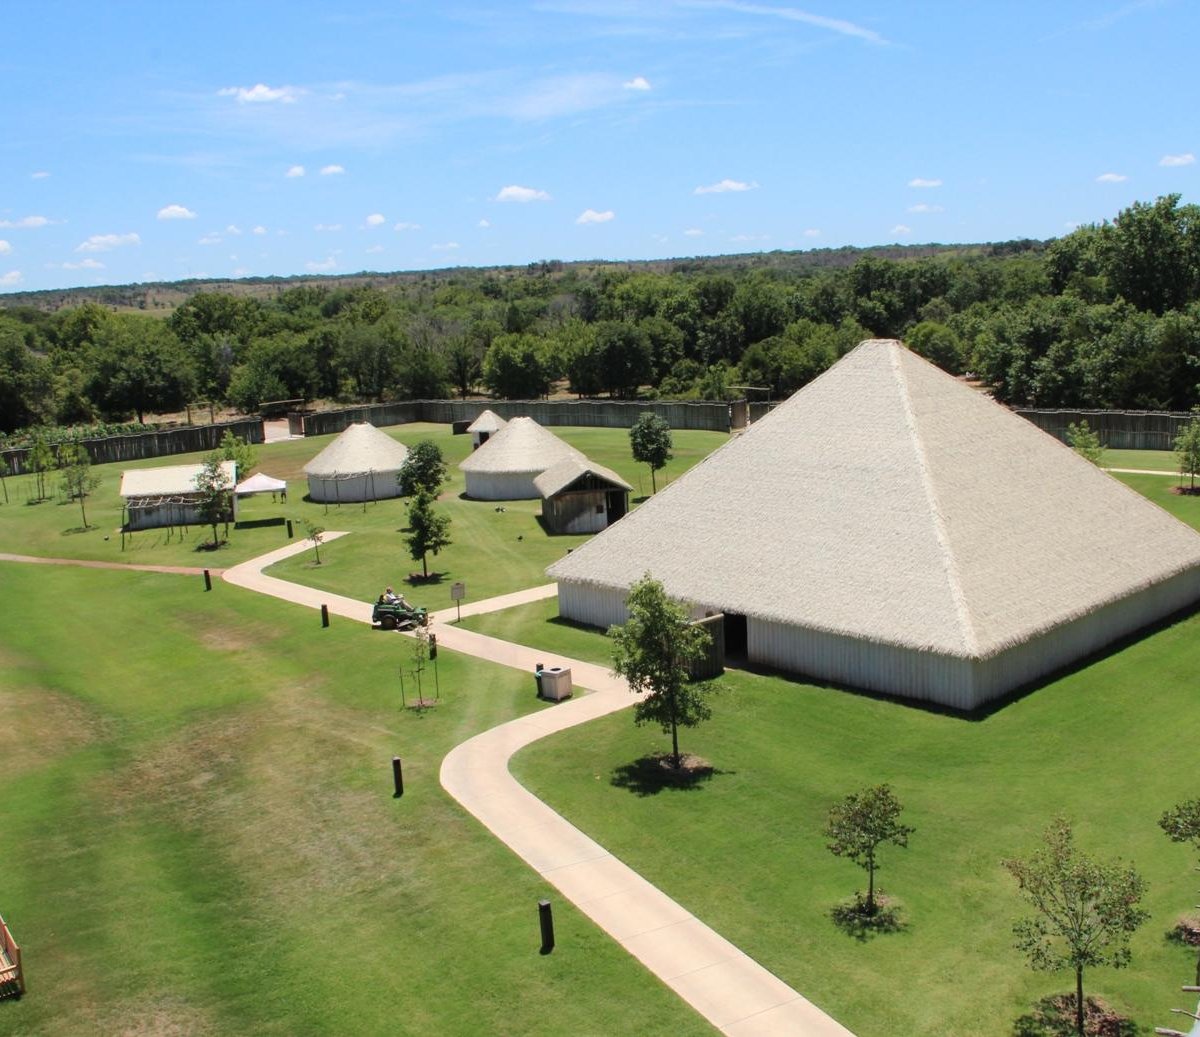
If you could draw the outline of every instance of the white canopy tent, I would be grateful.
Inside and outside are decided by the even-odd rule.
[[[235,489],[235,493],[239,496],[245,496],[263,493],[286,493],[287,485],[286,481],[272,477],[264,473],[257,473],[238,484]]]

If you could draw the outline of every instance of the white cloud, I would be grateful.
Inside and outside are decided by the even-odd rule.
[[[317,261],[308,261],[305,265],[308,270],[314,272],[321,272],[334,269],[337,265],[337,261],[335,255],[330,255],[325,260]]]
[[[256,225],[252,230],[253,235],[264,235],[268,233],[268,231],[266,227],[262,225]]]
[[[367,254],[377,254],[385,251],[384,245],[375,245],[370,247],[365,250]]]
[[[683,232],[686,237],[696,237],[703,236],[704,232],[701,228],[688,228]]]
[[[382,214],[378,213],[374,213],[367,216],[365,222],[367,226],[372,227],[380,226],[386,222],[386,217]]]
[[[51,173],[47,171],[36,171],[31,174],[31,179],[45,179],[50,177]]]
[[[911,228],[903,224],[897,224],[891,229],[890,234],[893,236],[904,236],[912,233]]]
[[[0,286],[12,286],[20,283],[24,279],[20,270],[12,270],[0,276]]]
[[[809,228],[804,230],[803,235],[809,238],[813,238],[821,236],[822,232],[819,228]]]
[[[628,81],[623,84],[624,89],[636,91],[650,91],[652,88],[648,80],[644,77],[639,75]]]
[[[546,191],[517,185],[509,185],[502,188],[494,199],[499,202],[516,202],[525,203],[533,201],[548,201],[552,198]]]
[[[910,213],[935,213],[944,211],[942,205],[923,203],[912,205],[906,210]]]
[[[491,223],[485,218],[481,218],[478,222],[477,226],[482,229],[486,229],[491,227]]]
[[[63,262],[60,269],[67,270],[78,270],[82,269],[95,270],[105,269],[105,264],[93,258],[88,257],[77,263]]]
[[[397,232],[401,232],[421,229],[420,225],[415,223],[401,221],[394,225],[394,230]]]
[[[454,241],[450,241],[445,243],[434,244],[430,247],[435,251],[451,251],[460,248],[460,244]]]
[[[6,240],[0,239],[0,255],[12,253],[12,245]]]
[[[26,228],[31,229],[40,228],[49,225],[51,222],[48,218],[38,215],[27,216],[15,221],[7,220],[0,220],[0,227],[9,228]]]
[[[1108,172],[1100,175],[1095,178],[1097,183],[1119,183],[1124,182],[1129,178],[1125,175],[1112,172]]]
[[[589,208],[582,212],[577,218],[575,222],[578,224],[595,224],[609,222],[615,218],[615,213],[611,210],[599,211]]]
[[[733,192],[743,192],[758,188],[758,183],[754,181],[744,182],[726,178],[714,184],[696,187],[693,193],[698,195]]]
[[[285,178],[297,178],[304,177],[306,172],[304,165],[292,165],[287,170],[285,174]]]
[[[1194,154],[1190,153],[1185,153],[1174,155],[1165,155],[1159,160],[1159,165],[1165,167],[1180,167],[1194,164],[1196,160]]]
[[[910,180],[907,185],[908,187],[922,189],[943,187],[943,180],[936,178],[924,178],[918,177]]]
[[[329,224],[317,223],[313,229],[318,232],[340,232],[343,228],[343,224]]]
[[[287,104],[294,103],[303,92],[297,88],[287,86],[276,88],[271,88],[261,82],[252,87],[227,87],[218,91],[218,96],[228,96],[235,97],[238,103],[265,103],[278,102]]]
[[[225,233],[234,236],[239,236],[244,232],[237,226],[232,224],[225,227]]]
[[[222,238],[213,232],[200,238],[197,243],[203,246],[209,246],[219,244],[221,243]]]
[[[319,175],[323,176],[340,175],[345,173],[345,168],[338,164],[330,164],[322,167],[319,171]]]
[[[782,20],[806,24],[838,34],[857,38],[870,43],[885,45],[890,41],[877,32],[848,21],[812,14],[797,8],[750,3],[739,0],[691,0],[683,5],[699,8],[713,8],[727,10],[749,15],[773,17]]]
[[[161,220],[192,219],[196,218],[197,214],[184,206],[177,204],[172,204],[166,206],[158,211],[157,215],[157,219]]]
[[[76,247],[75,251],[89,253],[110,251],[121,246],[141,244],[140,236],[136,233],[119,234],[93,235]]]

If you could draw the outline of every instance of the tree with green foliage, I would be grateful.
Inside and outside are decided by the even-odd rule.
[[[203,462],[201,471],[195,476],[195,484],[199,497],[197,507],[203,523],[211,525],[213,534],[212,549],[218,549],[221,542],[217,526],[223,521],[228,525],[232,504],[233,485],[227,476],[223,467],[225,459],[218,450],[207,455]]]
[[[1189,843],[1196,852],[1200,855],[1200,799],[1183,801],[1162,814],[1159,820],[1159,825],[1171,841],[1178,843]],[[1200,953],[1198,953],[1196,967],[1196,984],[1200,986]]]
[[[545,344],[534,335],[526,333],[509,333],[496,336],[489,347],[483,361],[483,382],[496,396],[508,399],[535,398],[543,396],[549,391],[550,377]]]
[[[850,795],[830,809],[824,833],[829,840],[828,848],[835,856],[847,858],[868,872],[868,891],[862,910],[868,916],[874,916],[878,910],[875,894],[875,873],[879,867],[877,857],[879,847],[885,843],[906,847],[914,828],[900,822],[901,805],[888,784],[881,784]]]
[[[1067,436],[1068,445],[1079,455],[1093,464],[1098,465],[1104,449],[1100,441],[1098,433],[1089,427],[1088,423],[1085,418],[1078,424],[1072,422],[1068,425]]]
[[[439,447],[431,440],[422,440],[409,449],[408,453],[397,475],[397,481],[403,496],[413,496],[422,491],[435,499],[447,476],[447,466]]]
[[[79,499],[83,530],[89,528],[85,508],[85,498],[100,484],[100,477],[91,473],[91,458],[81,442],[73,442],[62,445],[59,450],[60,477],[64,494],[70,499]]]
[[[130,315],[114,316],[100,328],[90,353],[91,365],[87,392],[107,417],[118,417],[133,412],[144,425],[146,412],[172,411],[182,408],[191,397],[194,381],[191,364],[178,340],[167,325],[155,318]]]
[[[247,477],[256,462],[256,452],[247,440],[234,434],[231,430],[226,429],[223,433],[218,449],[223,459],[235,461],[236,467],[237,479],[241,480]]]
[[[1192,418],[1183,428],[1175,439],[1174,448],[1181,477],[1186,476],[1190,477],[1190,490],[1195,493],[1195,480],[1197,472],[1200,471],[1200,408],[1194,408]]]
[[[1024,898],[1036,913],[1015,923],[1016,948],[1023,952],[1034,971],[1054,971],[1071,967],[1075,973],[1075,1027],[1077,1035],[1084,1035],[1083,969],[1096,966],[1124,967],[1130,960],[1129,941],[1134,931],[1150,916],[1140,905],[1147,886],[1137,871],[1119,860],[1097,861],[1076,849],[1071,823],[1060,815],[1047,827],[1042,844],[1028,859],[1006,859],[1002,865],[1014,877]]]
[[[641,414],[630,430],[630,438],[633,460],[649,465],[652,478],[652,492],[656,492],[656,471],[663,468],[673,457],[671,451],[673,444],[671,429],[666,419],[648,411]]]
[[[33,435],[26,459],[26,467],[35,474],[37,490],[37,500],[43,500],[47,498],[45,482],[46,473],[54,467],[55,459],[48,438],[43,430],[37,430]]]
[[[315,564],[320,566],[319,548],[323,542],[325,530],[323,526],[318,525],[307,519],[300,519],[305,530],[307,539],[312,542],[314,551]]]
[[[627,600],[628,619],[624,625],[610,627],[609,634],[613,641],[613,672],[626,680],[634,693],[645,696],[635,705],[635,722],[639,725],[656,722],[672,739],[672,765],[677,771],[682,763],[678,740],[678,728],[695,726],[711,717],[711,711],[704,699],[705,684],[691,682],[689,675],[690,667],[704,658],[711,639],[707,630],[690,622],[687,609],[668,597],[662,584],[648,573],[630,588]]]
[[[423,577],[428,579],[427,555],[431,553],[436,556],[442,548],[449,546],[452,542],[449,537],[450,517],[435,511],[433,505],[434,497],[423,489],[418,488],[409,507],[407,544],[412,559],[422,561]]]

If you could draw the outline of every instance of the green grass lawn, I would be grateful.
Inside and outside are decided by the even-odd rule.
[[[1105,449],[1099,462],[1103,467],[1156,470],[1174,473],[1178,471],[1178,463],[1173,451],[1161,450]]]
[[[460,809],[437,785],[438,766],[447,749],[475,732],[537,707],[526,675],[443,652],[439,659],[442,704],[421,716],[400,710],[397,675],[409,641],[343,621],[323,631],[312,612],[220,584],[208,595],[187,577],[0,564],[8,621],[0,627],[0,908],[23,947],[30,993],[18,1002],[0,1002],[1,1034],[622,1034],[712,1032],[703,1022]],[[554,899],[558,948],[540,957],[536,901]],[[403,757],[407,794],[392,799],[391,755]]]

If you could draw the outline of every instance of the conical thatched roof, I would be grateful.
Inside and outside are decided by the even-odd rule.
[[[817,379],[622,520],[547,570],[554,579],[623,590],[648,571],[682,601],[835,634],[966,658],[984,658],[1187,571],[1200,572],[1200,535],[1029,423],[890,340],[866,341]]]
[[[558,462],[534,479],[534,486],[543,498],[549,498],[567,488],[583,476],[590,474],[619,488],[630,492],[633,487],[615,472],[586,458],[577,458],[571,457]]]
[[[557,462],[572,457],[584,460],[584,455],[528,417],[517,417],[512,419],[458,466],[465,472],[490,473],[541,473]]]
[[[489,409],[485,409],[467,428],[467,433],[481,432],[494,433],[505,427],[507,422],[502,418]]]
[[[364,422],[351,425],[303,467],[307,475],[328,478],[373,472],[397,471],[403,464],[408,452],[406,447],[369,423]]]

